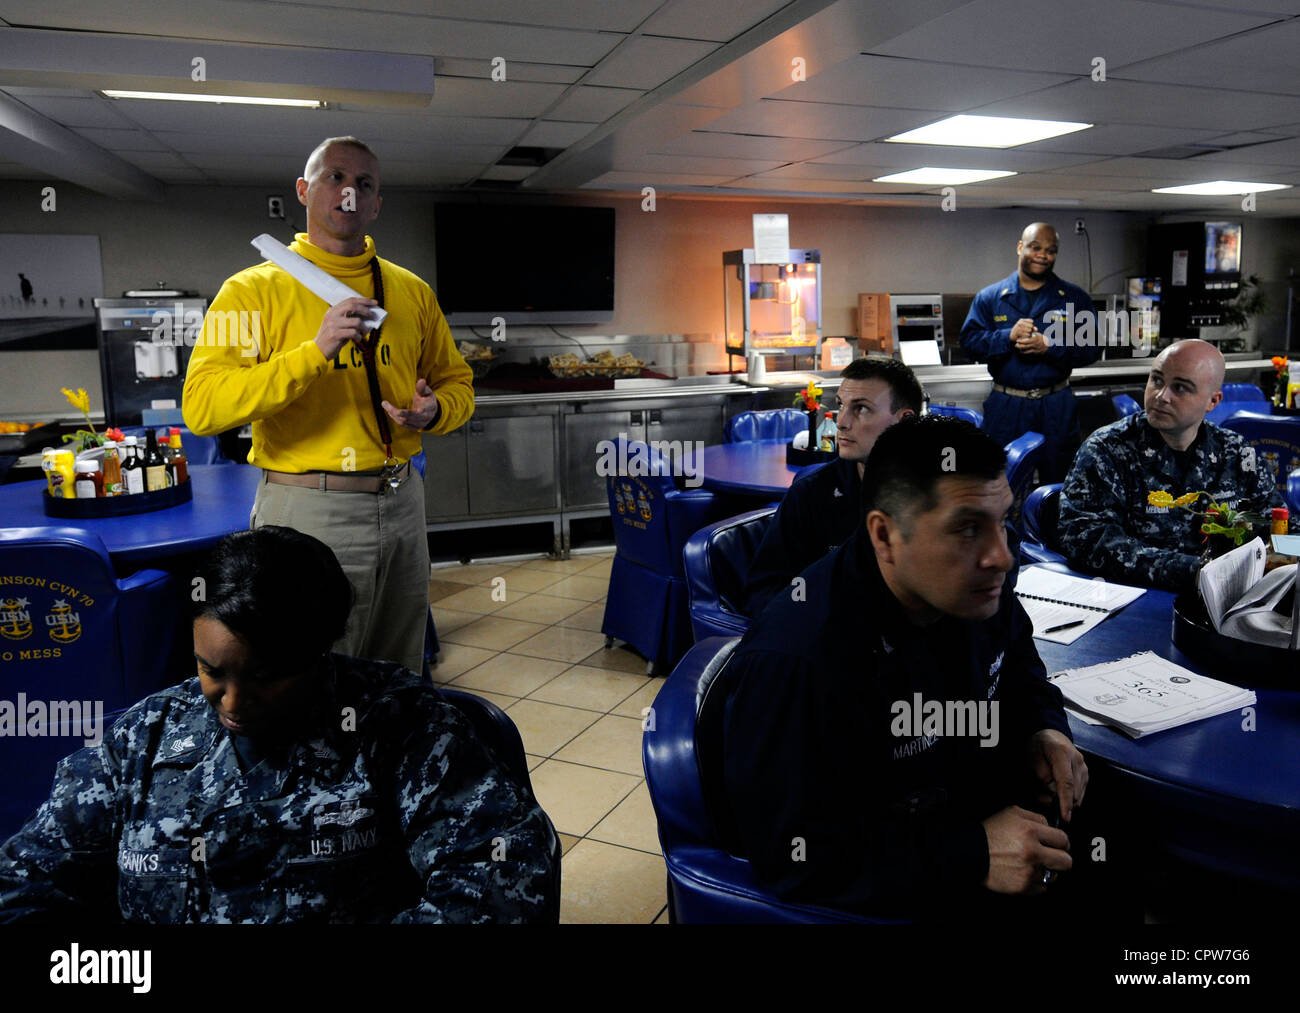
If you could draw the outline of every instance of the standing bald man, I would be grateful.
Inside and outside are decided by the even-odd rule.
[[[1188,492],[1208,491],[1217,503],[1252,512],[1285,505],[1268,470],[1240,435],[1203,419],[1221,400],[1225,363],[1217,348],[1201,340],[1187,340],[1171,344],[1154,360],[1145,390],[1144,411],[1097,430],[1082,446],[1067,477],[1060,502],[1058,532],[1061,549],[1073,567],[1119,581],[1180,591],[1192,588],[1202,563],[1203,538],[1197,521],[1182,509],[1149,505],[1150,491],[1166,491],[1176,498]]]
[[[1055,228],[1039,221],[1026,227],[1017,245],[1018,267],[1015,273],[981,290],[974,300],[960,336],[961,347],[987,367],[995,385],[984,406],[984,429],[1001,446],[1032,430],[1045,436],[1045,464],[1039,469],[1042,482],[1060,481],[1069,467],[1080,438],[1074,396],[1067,381],[1073,368],[1095,362],[1101,349],[1094,343],[1082,346],[1048,340],[1045,335],[1055,320],[1061,322],[1054,332],[1073,333],[1066,321],[1081,311],[1093,312],[1091,297],[1082,288],[1059,279],[1053,271],[1059,240]]]

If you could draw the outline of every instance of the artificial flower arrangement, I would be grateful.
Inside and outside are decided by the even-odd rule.
[[[1272,400],[1274,404],[1280,407],[1286,407],[1289,381],[1289,362],[1286,356],[1273,356],[1270,361],[1276,371],[1275,390]]]
[[[795,395],[792,406],[796,408],[802,406],[807,413],[808,419],[808,450],[815,450],[817,446],[817,412],[823,407],[818,399],[823,394],[823,389],[814,381],[810,381],[805,389]]]
[[[1234,546],[1240,546],[1258,522],[1254,516],[1227,506],[1217,504],[1207,492],[1192,492],[1175,497],[1167,491],[1150,491],[1148,495],[1148,504],[1154,506],[1179,508],[1202,520],[1198,528],[1205,536],[1208,552],[1211,546],[1210,539],[1214,534],[1230,540]],[[1195,509],[1194,505],[1202,496],[1210,502],[1204,510]]]
[[[84,388],[78,388],[75,393],[69,388],[63,387],[62,392],[71,405],[81,411],[88,427],[62,437],[63,442],[77,441],[75,450],[80,453],[102,446],[105,441],[110,440],[122,441],[124,437],[120,429],[114,428],[106,429],[105,434],[99,434],[90,419],[89,396]]]

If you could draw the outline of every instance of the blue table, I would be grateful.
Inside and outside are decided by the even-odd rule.
[[[793,481],[807,466],[786,465],[785,452],[788,440],[733,443],[705,447],[703,451],[702,472],[702,486],[712,492],[752,497],[779,499],[783,497]]]
[[[1243,731],[1243,714],[1233,712],[1134,740],[1108,726],[1090,725],[1070,715],[1071,730],[1079,750],[1112,766],[1126,781],[1145,820],[1169,852],[1196,865],[1300,891],[1300,726],[1300,679],[1297,675],[1297,691],[1256,690],[1255,731]],[[1198,673],[1249,686],[1248,672],[1217,671],[1179,652],[1171,640],[1173,593],[1149,589],[1144,595],[1068,646],[1036,640],[1035,644],[1049,673],[1100,663],[1148,650]]]
[[[154,512],[92,520],[77,520],[49,517],[44,512],[41,498],[42,480],[0,486],[0,524],[6,527],[73,527],[99,536],[116,565],[125,563],[138,564],[206,549],[234,531],[248,529],[250,513],[263,471],[250,465],[196,465],[188,468],[194,488],[191,502]]]

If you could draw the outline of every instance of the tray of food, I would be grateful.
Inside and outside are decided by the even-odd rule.
[[[0,455],[24,454],[48,441],[53,445],[58,424],[48,422],[41,423],[0,422]]]
[[[613,352],[606,350],[585,360],[572,353],[549,356],[547,364],[552,374],[558,378],[592,377],[613,378],[639,377],[646,363],[627,352],[616,357]]]
[[[467,341],[460,341],[457,346],[463,357],[472,370],[475,378],[481,378],[488,373],[497,357],[497,353],[491,348],[487,346]]]

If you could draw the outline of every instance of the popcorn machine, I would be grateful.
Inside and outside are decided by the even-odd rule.
[[[724,251],[724,319],[726,348],[729,364],[731,356],[740,355],[747,361],[752,352],[812,357],[812,369],[818,368],[821,340],[821,267],[819,250],[789,249],[790,260],[777,263],[756,263],[754,249]]]

